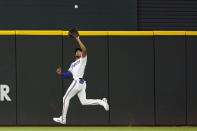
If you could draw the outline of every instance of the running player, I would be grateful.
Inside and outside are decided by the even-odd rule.
[[[75,56],[76,60],[72,63],[67,73],[62,73],[61,67],[56,70],[57,74],[67,78],[73,77],[73,79],[74,79],[63,98],[63,104],[62,115],[58,118],[53,118],[54,121],[62,124],[66,124],[66,118],[67,112],[71,98],[77,94],[80,101],[82,105],[98,105],[103,106],[106,111],[110,110],[109,109],[109,106],[106,98],[100,99],[86,99],[86,82],[83,78],[84,72],[86,66],[87,60],[87,55],[86,48],[79,38],[79,36],[76,36],[75,38],[78,43],[80,47],[75,50]]]

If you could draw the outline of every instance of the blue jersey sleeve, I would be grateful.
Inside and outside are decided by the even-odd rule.
[[[71,72],[67,72],[65,73],[61,73],[61,76],[68,79],[68,78],[72,77],[72,73]]]

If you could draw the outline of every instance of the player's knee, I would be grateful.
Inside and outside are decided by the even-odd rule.
[[[64,97],[63,99],[63,103],[68,102],[69,102],[71,98],[69,97]]]
[[[85,102],[83,101],[81,101],[81,105],[85,105]]]
[[[84,100],[80,100],[81,104],[82,105],[86,105],[88,103]]]
[[[66,94],[63,98],[63,102],[65,100],[66,96]]]

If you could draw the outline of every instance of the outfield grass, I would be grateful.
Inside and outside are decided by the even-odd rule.
[[[82,127],[65,127],[61,126],[59,127],[0,127],[0,131],[197,131],[197,127]]]

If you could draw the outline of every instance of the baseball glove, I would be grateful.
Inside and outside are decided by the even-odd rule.
[[[69,29],[68,37],[71,38],[75,38],[79,36],[79,35],[78,31],[76,27],[72,28],[70,31]]]

